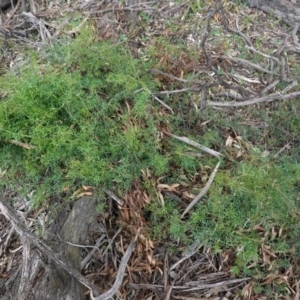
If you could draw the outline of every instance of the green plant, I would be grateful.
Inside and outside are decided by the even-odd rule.
[[[4,84],[9,77],[10,83],[2,85],[11,91],[9,97],[0,104],[0,129],[1,149],[0,160],[2,168],[8,169],[7,180],[14,178],[22,179],[23,184],[35,189],[35,200],[37,205],[49,195],[61,192],[65,186],[83,184],[112,188],[116,188],[123,192],[130,188],[132,180],[139,178],[141,169],[152,168],[154,174],[160,175],[166,171],[169,160],[160,154],[160,146],[156,138],[157,133],[156,120],[149,115],[151,108],[149,89],[155,89],[155,85],[146,71],[147,66],[132,58],[129,53],[123,46],[95,41],[93,37],[88,31],[84,31],[79,37],[69,44],[55,47],[49,54],[49,63],[45,65],[36,64],[22,70],[20,79],[11,74],[1,79]],[[21,145],[28,145],[29,150]]]

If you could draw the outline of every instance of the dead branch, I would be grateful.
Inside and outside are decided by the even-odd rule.
[[[297,36],[298,28],[299,30],[299,26],[300,25],[296,24],[293,29],[291,34],[295,45],[297,49],[298,48],[299,49],[300,47],[299,40]]]
[[[203,86],[207,83],[201,81],[193,80],[189,80],[177,77],[171,74],[166,73],[156,69],[150,69],[149,72],[154,75],[158,74],[180,82],[187,83],[196,84],[202,86]]]
[[[110,289],[106,292],[98,297],[94,297],[93,294],[92,289],[90,293],[92,300],[108,300],[115,295],[116,292],[118,291],[122,284],[127,264],[133,251],[135,247],[135,239],[133,239],[127,248],[125,253],[121,261],[116,278],[115,282],[111,289]]]
[[[96,251],[99,251],[99,248],[103,242],[102,242],[105,236],[106,235],[102,235],[97,241],[95,246],[92,246],[93,249],[90,252],[82,261],[80,264],[80,270],[82,271],[85,267],[86,265],[92,257]]]
[[[273,75],[275,75],[277,74],[273,72],[265,69],[262,67],[247,60],[241,58],[231,57],[223,55],[217,57],[225,60],[230,60],[234,62],[238,62],[243,64],[247,66],[262,72]],[[217,56],[212,56],[215,57]]]
[[[278,80],[276,80],[270,84],[261,91],[262,96],[263,95],[270,91],[271,90],[275,88],[280,81]]]
[[[10,14],[8,18],[6,19],[4,23],[4,27],[5,27],[7,26],[9,22],[15,14],[16,12],[19,8],[21,1],[22,0],[18,0],[17,4],[13,10]]]
[[[213,106],[230,107],[239,107],[244,106],[257,104],[265,102],[270,102],[278,100],[286,100],[295,98],[300,96],[300,92],[299,91],[288,94],[284,95],[280,94],[282,93],[268,95],[263,97],[257,98],[252,99],[241,102],[235,102],[237,101],[229,102],[221,102],[207,101],[207,105]]]
[[[204,187],[201,191],[193,200],[188,206],[182,214],[181,217],[181,219],[191,210],[208,191],[211,185],[212,184],[215,177],[220,164],[220,161],[219,161],[211,174],[208,181]]]
[[[185,143],[195,147],[217,158],[220,160],[222,155],[222,154],[216,151],[209,148],[198,143],[193,141],[186,137],[180,137],[169,132],[163,131],[163,133],[180,141],[185,142]]]
[[[186,137],[180,137],[171,133],[167,132],[164,131],[165,134],[174,138],[181,141],[193,146],[219,159],[219,161],[213,171],[209,178],[209,179],[205,186],[201,191],[195,198],[188,206],[184,211],[181,216],[181,220],[192,208],[208,191],[213,181],[219,167],[221,160],[221,153],[220,153],[195,142]]]
[[[118,197],[112,192],[109,190],[104,188],[103,190],[108,196],[114,200],[121,206],[123,206],[124,202],[123,200],[122,200]]]
[[[188,291],[197,290],[201,290],[217,288],[226,288],[227,291],[228,289],[228,285],[236,284],[239,283],[247,281],[252,279],[249,277],[245,278],[239,279],[231,279],[220,282],[214,283],[206,284],[202,282],[189,282],[182,286],[173,286],[174,291],[175,290]],[[130,284],[130,286],[136,289],[154,289],[152,290],[158,289],[162,289],[165,287],[162,285],[140,284]],[[193,284],[195,284],[195,288],[192,288]]]
[[[159,103],[166,108],[171,111],[172,114],[174,114],[174,112],[172,108],[166,104],[164,102],[154,95],[153,94],[153,99],[157,101]]]

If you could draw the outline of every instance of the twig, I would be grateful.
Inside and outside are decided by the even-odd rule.
[[[154,95],[153,94],[153,98],[157,101],[163,106],[169,110],[174,114],[174,112],[172,108],[166,104],[164,102]]]
[[[264,97],[256,98],[240,102],[232,101],[234,102],[221,102],[207,101],[207,105],[213,106],[232,107],[237,107],[251,105],[266,102],[270,102],[278,100],[287,100],[293,98],[299,97],[300,96],[300,92],[299,91],[284,95],[280,94],[272,94]]]
[[[190,282],[184,283],[188,286],[195,286],[194,288],[190,288],[185,290],[185,291],[202,290],[202,289],[215,288],[225,286],[232,284],[243,282],[252,279],[249,277],[245,278],[239,279],[231,279],[220,282],[215,283],[211,284],[204,284],[200,281],[201,282],[194,281],[196,282]]]
[[[198,91],[202,88],[199,87],[195,88],[190,87],[192,88],[186,88],[175,90],[171,90],[155,92],[154,91],[153,95],[167,95],[179,93],[193,91]]]
[[[292,36],[294,43],[296,47],[296,48],[300,49],[299,38],[298,40],[297,33],[299,26],[300,25],[296,24],[293,29],[291,35],[292,33]]]
[[[274,158],[277,158],[285,149],[289,149],[289,147],[290,143],[289,143],[285,145],[274,155]]]
[[[229,27],[227,22],[223,22],[223,23],[228,31],[233,32],[231,33],[237,34],[242,37],[245,41],[247,45],[245,47],[251,51],[256,53],[264,57],[275,60],[276,62],[280,64],[280,62],[278,59],[278,58],[268,55],[254,48],[254,47],[250,39],[244,34],[240,31],[238,23],[238,19],[236,17],[236,25],[237,31],[230,28]]]
[[[191,2],[191,0],[187,0],[187,1],[172,8],[167,11],[167,13],[170,13],[175,11],[179,9],[184,6],[190,2]]]
[[[223,55],[219,56],[212,56],[218,58],[226,59],[230,60],[234,62],[238,62],[250,67],[251,67],[262,72],[274,75],[276,75],[277,74],[273,72],[265,69],[260,66],[253,63],[247,60],[241,58],[231,57]]]
[[[277,58],[273,56],[267,55],[269,54],[262,53],[262,52],[258,50],[253,47],[248,46],[246,45],[245,47],[253,52],[254,52],[266,58],[274,60],[279,64],[281,64],[280,60]]]
[[[163,131],[163,133],[180,141],[185,142],[185,143],[195,147],[217,158],[220,160],[220,158],[222,154],[209,148],[198,143],[193,141],[186,137],[180,137],[169,132]]]
[[[281,81],[286,81],[287,79],[285,69],[286,64],[285,61],[285,57],[283,56],[281,56],[281,75],[280,73],[281,77]]]
[[[137,289],[152,289],[150,290],[164,289],[164,285],[147,284],[135,284],[131,283],[128,285],[132,288]],[[188,288],[187,286],[173,286],[173,289],[180,290],[182,290]]]
[[[265,94],[272,89],[276,87],[276,86],[280,81],[278,80],[276,80],[270,84],[261,91],[261,95],[264,95]]]
[[[295,80],[283,90],[282,89],[281,93],[285,94],[293,88],[298,85],[298,84],[297,80]]]
[[[103,191],[110,197],[114,200],[121,206],[123,206],[124,202],[123,200],[122,200],[118,197],[112,192],[109,190],[104,188]]]
[[[198,203],[198,202],[208,191],[214,179],[220,164],[220,161],[219,161],[211,174],[208,181],[205,186],[201,191],[195,198],[188,206],[182,214],[181,217],[181,219],[192,209],[194,205]]]
[[[219,161],[209,178],[209,179],[205,186],[201,191],[196,197],[188,206],[184,211],[181,216],[182,219],[202,197],[206,194],[210,187],[213,181],[219,167],[221,158],[221,153],[218,152],[204,146],[198,143],[193,141],[186,137],[180,137],[171,133],[163,131],[165,134],[174,138],[181,141],[193,146],[219,159]]]
[[[9,140],[10,143],[15,145],[19,146],[28,150],[34,149],[35,147],[35,146],[25,143],[15,140]]]
[[[244,76],[237,73],[235,74],[227,74],[229,75],[237,80],[241,80],[249,83],[256,83],[260,84],[261,82],[257,79],[252,79]]]
[[[80,9],[86,9],[90,6],[96,2],[94,0],[90,0],[84,3],[79,6]],[[101,7],[103,3],[107,0],[103,0],[101,1],[96,5],[99,7]]]
[[[231,98],[235,100],[238,100],[243,101],[244,99],[241,95],[233,90],[228,91],[230,92],[222,93],[218,93],[213,95],[213,98]]]
[[[172,79],[176,80],[180,82],[186,83],[190,83],[197,84],[202,86],[206,84],[205,83],[200,81],[194,80],[189,80],[177,77],[171,74],[166,73],[156,69],[151,69],[148,71],[152,74],[158,74]]]
[[[101,10],[92,11],[87,13],[88,15],[101,14],[113,11],[113,12],[116,11],[120,10],[127,11],[136,11],[140,12],[140,11],[144,12],[147,11],[151,11],[156,10],[157,12],[157,8],[146,6],[138,8],[134,8],[134,6],[130,6],[132,7],[113,7]]]
[[[170,271],[174,270],[177,266],[187,259],[194,255],[203,245],[200,243],[196,242],[194,243],[188,247],[182,255],[183,257],[181,259],[171,266]],[[205,258],[205,256],[198,260],[198,263],[202,262]]]
[[[273,73],[274,69],[274,61],[272,60],[270,60],[270,66],[269,67],[270,71],[272,71]],[[275,79],[273,79],[274,77],[275,76],[270,74],[269,78],[269,82],[271,82]]]
[[[103,238],[104,240],[105,235],[103,234],[97,241],[96,245],[91,248],[93,248],[83,260],[81,261],[80,266],[80,270],[81,272],[92,257],[96,251],[99,251],[101,253],[99,249],[99,248],[102,243]]]
[[[133,239],[127,248],[127,249],[121,261],[115,282],[111,289],[101,295],[97,297],[93,297],[93,293],[91,290],[90,295],[92,300],[107,300],[114,296],[117,291],[118,291],[122,284],[127,264],[133,251],[135,247],[135,239]]]
[[[8,18],[6,19],[4,23],[4,27],[5,27],[9,24],[8,23],[10,20],[14,15],[18,9],[20,5],[21,1],[22,0],[18,0],[17,4],[13,10],[10,14]]]
[[[220,282],[214,283],[205,284],[196,282],[189,282],[186,284],[182,286],[173,286],[173,289],[180,290],[189,291],[196,290],[200,290],[217,288],[224,287],[228,285],[239,283],[252,279],[249,277],[246,278],[238,279],[231,279]],[[154,290],[158,289],[162,289],[165,287],[162,285],[140,284],[129,284],[131,288],[140,289],[150,289]],[[194,288],[191,288],[191,285],[195,283],[196,286],[196,284],[198,285]]]
[[[116,232],[107,246],[104,252],[103,251],[103,256],[106,254],[109,248],[112,244],[115,239],[120,233],[124,228],[125,227],[120,227],[122,228],[119,228],[117,232]]]
[[[4,252],[8,251],[7,250],[7,248],[9,244],[13,234],[14,234],[15,230],[16,229],[12,226],[7,237],[6,238],[5,242],[4,243]]]
[[[283,42],[281,46],[277,51],[275,55],[277,56],[275,57],[279,57],[286,47],[287,45],[288,35],[285,34],[285,36]]]
[[[223,22],[223,24],[225,24],[227,30],[239,35],[244,39],[247,45],[246,44],[246,48],[247,46],[251,48],[254,48],[252,43],[250,39],[244,34],[240,31],[238,22],[238,18],[236,18],[236,25],[237,31],[233,30],[234,29],[229,28],[228,23]],[[224,17],[225,13],[223,15]],[[224,9],[223,11],[224,12]]]

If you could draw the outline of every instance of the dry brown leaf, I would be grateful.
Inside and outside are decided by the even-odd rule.
[[[251,282],[246,285],[245,286],[242,290],[242,295],[244,299],[250,299],[252,294],[253,286]]]
[[[82,192],[82,189],[79,189],[73,192],[75,193],[72,194],[72,198],[77,196],[78,194]]]
[[[82,185],[82,187],[84,191],[91,190],[95,190],[95,187],[91,186],[88,186]]]
[[[154,248],[154,245],[152,241],[150,240],[148,240],[148,241],[150,248]]]
[[[274,280],[277,276],[274,274],[268,274],[264,279],[263,283],[261,284],[264,285],[268,285],[272,284]]]
[[[161,202],[161,204],[164,208],[165,204],[165,203],[163,195],[160,193],[158,193],[159,198]]]
[[[157,266],[156,267],[155,269],[158,270],[162,277],[163,273],[162,269]]]
[[[238,150],[237,155],[236,153],[236,158],[237,158],[241,157],[244,153],[244,151],[242,150]]]
[[[229,135],[225,143],[225,147],[231,147],[234,141],[234,139]]]
[[[206,174],[201,176],[201,181],[203,182],[207,182],[208,176],[207,172]]]
[[[83,192],[79,194],[75,197],[80,198],[84,196],[89,196],[93,195],[93,192]]]
[[[188,199],[193,199],[197,196],[193,194],[188,192],[189,191],[186,191],[182,193],[182,196]]]
[[[68,186],[70,185],[66,186],[61,190],[64,192],[69,191],[70,190],[70,186]]]
[[[293,247],[288,251],[293,254],[294,254],[296,250],[295,246],[291,246]]]
[[[253,263],[246,267],[249,269],[253,268],[253,267],[257,266],[258,262],[257,264],[257,261],[254,261]]]
[[[180,186],[180,184],[174,184],[170,186],[171,185],[163,184],[158,184],[157,187],[158,188],[162,190],[162,189],[166,190],[170,192],[176,192],[176,188]]]
[[[148,260],[151,265],[155,266],[156,264],[156,259],[154,258],[152,253],[151,253],[147,255]]]

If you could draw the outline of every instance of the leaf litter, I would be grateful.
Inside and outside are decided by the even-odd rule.
[[[98,216],[100,227],[90,232],[86,245],[99,245],[103,241],[104,251],[96,251],[84,268],[85,277],[94,282],[104,291],[113,286],[113,282],[118,276],[118,261],[122,261],[123,256],[132,236],[136,236],[136,247],[126,267],[127,274],[122,273],[123,284],[114,293],[123,299],[211,299],[215,299],[226,292],[226,297],[237,299],[241,298],[233,292],[240,287],[242,299],[265,299],[267,297],[257,295],[249,278],[233,278],[230,269],[235,250],[231,249],[217,255],[199,243],[190,248],[170,240],[165,241],[169,249],[162,243],[149,239],[144,209],[151,202],[150,197],[137,181],[128,193],[121,199],[108,190],[104,192],[117,202],[110,202],[110,213]],[[173,109],[157,97],[173,94],[191,92],[201,93],[200,99],[195,102],[196,108],[209,106],[230,108],[271,102],[279,100],[285,101],[299,96],[299,92],[295,91],[297,81],[290,77],[290,62],[282,59],[284,51],[293,54],[297,62],[297,46],[293,37],[285,38],[279,48],[273,43],[275,54],[259,52],[248,37],[253,23],[244,30],[247,34],[243,34],[229,2],[226,8],[229,16],[225,16],[224,11],[211,11],[203,9],[203,16],[199,14],[199,24],[204,24],[205,32],[187,34],[191,29],[184,27],[178,34],[189,37],[187,44],[198,43],[204,54],[199,61],[194,61],[185,55],[185,51],[175,58],[165,53],[160,60],[161,70],[150,70],[162,84],[166,88],[152,97],[173,114]],[[84,14],[91,16],[97,21],[97,33],[103,38],[118,38],[120,33],[125,35],[134,33],[126,23],[126,12],[133,13],[143,11],[148,13],[151,24],[146,33],[148,40],[144,43],[136,32],[136,41],[131,45],[133,53],[137,54],[147,46],[151,37],[159,33],[167,36],[172,33],[164,28],[165,24],[155,14],[161,14],[162,18],[171,15],[182,19],[189,9],[189,1],[174,6],[161,2],[154,8],[148,3],[126,7],[117,1],[112,3],[93,1],[83,2],[79,1],[71,5],[72,9],[80,8]],[[39,47],[58,40],[60,36],[76,34],[88,18],[82,18],[78,26],[70,30],[66,22],[71,3],[65,4],[51,4],[44,12],[28,13],[16,13],[21,0],[6,19],[1,32],[10,32],[11,38],[34,47]],[[247,60],[234,57],[238,52],[229,51],[224,55],[222,49],[214,48],[214,38],[208,43],[207,38],[212,32],[211,25],[212,19],[217,24],[215,29],[223,27],[244,39],[248,50],[263,56],[262,64],[252,63]],[[8,277],[18,271],[17,264],[21,247],[18,241],[6,229],[10,226],[1,215],[1,238],[7,242],[1,244],[2,261],[0,265],[2,278]],[[159,198],[164,207],[164,195],[176,199],[185,209],[183,216],[190,210],[194,195],[190,193],[192,186],[175,183],[170,185],[154,180]],[[299,280],[295,280],[292,268],[288,268],[283,274],[268,273],[263,280],[263,285],[284,284],[289,293],[299,300]],[[228,135],[225,145],[236,160],[247,153],[251,144],[236,134]],[[276,256],[276,250],[262,243],[260,250],[262,261],[252,263],[270,267]],[[221,155],[218,151],[199,145],[187,138],[183,138],[164,132],[166,134],[198,148],[220,159]],[[273,227],[271,233],[257,223],[256,230],[264,237],[268,235],[282,238],[280,229]],[[207,192],[219,167],[220,161],[211,173],[205,186],[197,198],[197,202]],[[210,82],[199,79],[184,79],[190,73],[209,73]],[[245,8],[244,14],[250,14],[259,21],[265,22],[263,13]],[[84,187],[73,194],[77,197],[93,194],[93,187]],[[28,223],[31,219],[35,223],[39,214],[27,208],[24,215]],[[272,38],[276,39],[281,33],[275,29],[265,32],[265,44]],[[39,36],[37,40],[32,39],[30,31],[25,35],[24,24],[29,25]],[[232,66],[238,70],[234,75],[227,74],[223,79],[220,72]],[[115,24],[101,20],[104,14],[112,11]],[[60,26],[50,19],[57,13],[65,19]],[[7,66],[18,64],[15,52],[6,62]],[[29,150],[35,146],[17,141],[10,142]],[[281,80],[291,84],[280,90],[278,86]],[[176,81],[177,90],[166,90]],[[247,123],[257,122],[249,117]],[[235,26],[227,20],[235,20]],[[266,69],[269,63],[272,70]],[[256,71],[264,73],[257,76]],[[48,22],[45,17],[50,17]],[[209,92],[214,88],[214,93]]]

